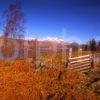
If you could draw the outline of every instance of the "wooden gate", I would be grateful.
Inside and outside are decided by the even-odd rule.
[[[86,55],[81,55],[77,57],[72,57],[72,49],[70,49],[68,63],[68,69],[70,69],[84,73],[90,71],[93,66],[94,63],[92,62],[94,62],[93,59],[93,58],[90,54]]]
[[[90,71],[90,70],[92,67],[92,61],[93,63],[91,56],[89,55],[85,55],[83,56],[77,57],[69,58],[68,67],[70,69],[84,73]]]

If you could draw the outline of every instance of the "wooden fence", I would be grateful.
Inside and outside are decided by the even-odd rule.
[[[78,57],[74,57],[70,56],[72,55],[72,49],[70,49],[69,52],[68,67],[70,69],[84,73],[90,71],[94,64],[93,61],[94,63],[93,58],[90,54],[86,55],[79,55]],[[81,50],[81,52],[82,52],[82,51]]]
[[[92,59],[90,55],[85,55],[83,56],[77,57],[69,58],[68,67],[70,69],[84,73],[90,71],[91,67],[92,69],[93,63]]]

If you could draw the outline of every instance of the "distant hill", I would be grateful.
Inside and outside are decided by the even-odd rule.
[[[34,40],[30,39],[32,40],[18,39],[13,39],[9,38],[8,41],[13,43],[16,49],[17,47],[17,51],[21,52],[19,54],[19,56],[21,56],[22,57],[26,55],[27,57],[27,54],[29,58],[30,57],[36,56],[36,51],[37,53],[40,52],[38,53],[49,52],[60,52],[68,50],[68,48],[72,47],[76,47],[79,45],[77,43],[73,42],[74,43],[70,43],[60,40],[59,41],[53,40],[42,40],[32,39]],[[0,38],[0,50],[3,44],[4,45],[3,43],[4,39],[4,38],[2,35]]]

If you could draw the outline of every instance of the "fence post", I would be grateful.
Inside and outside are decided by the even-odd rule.
[[[72,56],[72,48],[70,48],[69,51],[69,58],[73,57]]]
[[[68,68],[70,65],[70,59],[72,56],[72,48],[69,49],[68,60]]]
[[[90,55],[91,57],[91,66],[93,69],[96,65],[96,56],[92,51]]]

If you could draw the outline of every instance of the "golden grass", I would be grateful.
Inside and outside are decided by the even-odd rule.
[[[1,61],[0,62],[0,100],[76,100],[97,100],[98,94],[97,94],[91,89],[86,86],[87,81],[88,83],[88,78],[86,75],[70,70],[66,69],[68,68],[64,68],[65,66],[62,62],[62,57],[61,53],[54,54],[48,53],[49,54],[45,53],[46,54],[42,54],[40,58],[44,60],[45,61],[45,65],[44,67],[40,69],[36,69],[36,60],[34,59],[16,60],[11,62]],[[76,54],[74,51],[73,56],[77,56],[77,52]],[[99,62],[97,66],[100,66],[100,64]],[[84,52],[85,55],[88,52]],[[50,67],[50,64],[52,64],[52,67]],[[52,61],[49,59],[52,58]],[[67,56],[68,58],[68,53]]]
[[[73,99],[80,100],[85,100],[87,99],[92,100],[96,100],[96,95],[92,90],[88,90],[84,84],[85,84],[87,78],[86,77],[86,76],[76,72],[69,70],[68,70],[65,68],[59,68],[59,64],[55,65],[57,66],[54,65],[54,67],[50,68],[47,66],[46,66],[40,70],[39,69],[35,69],[33,62],[29,62],[26,60],[17,60],[10,63],[2,63],[2,67],[0,67],[0,100],[62,100],[75,100]],[[1,61],[0,63],[1,65]]]

